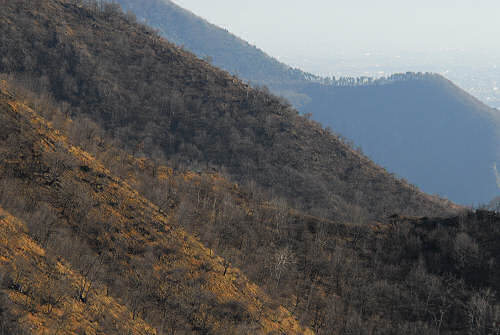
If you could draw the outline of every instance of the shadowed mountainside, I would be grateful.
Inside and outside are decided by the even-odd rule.
[[[390,82],[385,85],[329,88],[318,85],[303,88],[312,97],[313,103],[303,108],[305,112],[313,113],[313,118],[347,137],[362,148],[364,153],[376,162],[417,185],[426,192],[439,195],[465,205],[475,205],[488,202],[499,193],[494,168],[498,159],[500,144],[498,134],[500,122],[494,111],[439,75],[426,75],[418,79],[408,79]]]
[[[218,170],[224,169],[235,181],[245,184],[254,181],[268,192],[286,198],[293,206],[327,217],[357,221],[362,218],[384,217],[393,213],[416,215],[442,214],[449,211],[450,205],[444,201],[429,196],[393,176],[342,142],[338,137],[323,129],[317,124],[298,115],[294,109],[266,91],[252,88],[226,73],[163,40],[149,28],[134,23],[132,17],[123,15],[115,5],[97,5],[85,8],[70,1],[38,1],[39,7],[23,1],[13,1],[2,4],[1,46],[0,71],[14,76],[35,91],[44,92],[67,104],[67,111],[73,115],[87,115],[125,144],[131,153],[167,157],[173,167],[186,166],[198,169],[214,168]]]
[[[201,57],[211,56],[213,64],[256,84],[266,85],[276,94],[284,96],[304,114],[311,114],[313,118],[354,142],[373,160],[431,194],[438,194],[465,205],[486,203],[499,194],[493,167],[498,158],[500,144],[498,137],[498,113],[477,100],[439,75],[410,73],[395,75],[396,80],[374,80],[370,78],[339,78],[333,82],[286,66],[242,40],[167,0],[118,0],[123,7],[135,13],[139,19],[158,29],[161,35]]]

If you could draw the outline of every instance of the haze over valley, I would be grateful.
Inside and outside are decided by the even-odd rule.
[[[493,0],[483,0],[478,2],[445,0],[437,2],[428,0],[412,3],[393,0],[372,1],[358,0],[352,2],[315,0],[309,3],[279,0],[269,4],[264,1],[255,1],[246,3],[217,0],[211,5],[198,0],[178,0],[174,2],[241,37],[288,65],[322,76],[364,76],[377,77],[406,72],[432,72],[441,74],[492,107],[500,108],[500,49],[496,41],[500,31],[496,16],[500,9],[498,2]],[[266,31],[274,31],[270,37]]]
[[[325,77],[360,77],[365,76],[374,78],[389,76],[394,73],[415,72],[429,72],[438,73],[449,79],[474,96],[493,108],[500,109],[500,54],[491,54],[487,52],[477,54],[464,50],[448,50],[444,49],[431,52],[401,52],[392,54],[379,51],[364,50],[357,53],[344,53],[340,52],[322,55],[305,54],[301,56],[279,56],[278,59],[291,66]]]

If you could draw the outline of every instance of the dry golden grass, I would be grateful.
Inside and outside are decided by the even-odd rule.
[[[123,247],[120,243],[148,250],[177,246],[173,255],[164,255],[155,261],[150,270],[152,277],[160,278],[160,274],[178,269],[185,269],[187,279],[203,281],[202,290],[213,294],[219,304],[239,303],[258,325],[257,333],[267,334],[274,331],[290,334],[311,334],[310,330],[302,328],[292,314],[283,307],[271,307],[272,300],[256,285],[249,280],[239,269],[230,267],[225,271],[225,260],[215,255],[198,240],[177,226],[173,225],[167,216],[132,187],[127,181],[116,177],[97,160],[85,151],[68,143],[68,138],[54,129],[30,107],[5,95],[1,98],[4,103],[1,113],[8,113],[16,119],[24,129],[29,129],[29,138],[35,139],[37,148],[43,153],[61,151],[72,157],[76,167],[65,171],[59,178],[58,184],[72,184],[89,198],[94,205],[88,209],[87,216],[99,218],[106,222],[107,228],[98,238],[101,242],[118,249]],[[66,292],[63,301],[49,313],[43,313],[46,306],[34,304],[31,312],[23,312],[24,308],[15,309],[23,321],[32,329],[34,334],[49,334],[60,328],[60,334],[76,334],[79,329],[84,329],[89,334],[94,334],[102,317],[109,318],[135,334],[154,334],[153,328],[140,318],[133,316],[126,303],[105,295],[105,288],[101,284],[94,292],[91,304],[76,300],[71,292]],[[45,250],[31,239],[24,224],[6,213],[2,218],[0,255],[3,267],[7,268],[13,264],[16,257],[20,256],[32,265],[33,271],[26,275],[26,280],[35,282],[35,274],[46,273],[48,268],[62,276],[74,287],[81,278],[61,256],[55,265],[49,265],[45,255]],[[199,312],[212,321],[212,332],[227,333],[232,327],[226,320],[220,320],[208,310]],[[33,187],[50,199],[57,197],[57,189],[34,183]],[[130,263],[144,261],[144,255],[129,252],[121,265],[124,269]],[[8,295],[16,306],[22,306],[26,294],[12,290]],[[157,178],[163,179],[172,178],[172,169],[161,167]],[[198,178],[198,174],[186,173],[184,177],[189,181]],[[182,282],[174,294],[182,295],[186,288]],[[73,227],[79,224],[66,218],[66,224]],[[220,176],[214,175],[214,180],[224,181]],[[62,212],[62,208],[54,205],[55,211]],[[137,164],[145,164],[139,160]]]
[[[9,288],[3,290],[8,296],[12,304],[12,308],[25,328],[30,330],[34,334],[78,334],[83,330],[87,334],[95,334],[100,320],[104,317],[119,325],[123,331],[131,331],[135,334],[155,334],[154,329],[141,319],[132,320],[130,311],[124,306],[111,297],[107,297],[102,291],[97,292],[91,305],[76,300],[72,294],[81,278],[63,259],[55,263],[51,262],[46,256],[46,251],[28,235],[25,224],[0,207],[0,267],[2,271],[14,276],[21,287],[17,289]],[[58,304],[53,308],[39,299],[39,294],[46,294],[45,290],[53,289],[51,281],[55,276],[59,282],[68,281],[68,290],[62,293]],[[28,306],[30,311],[25,311]]]

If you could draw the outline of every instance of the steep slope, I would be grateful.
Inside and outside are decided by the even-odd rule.
[[[250,183],[254,181],[268,192],[285,198],[299,208],[326,216],[358,221],[368,217],[384,217],[392,213],[432,215],[449,212],[450,204],[424,194],[393,176],[344,144],[339,138],[297,114],[293,109],[265,91],[252,88],[226,73],[163,40],[148,28],[131,22],[131,18],[122,15],[114,5],[84,6],[73,1],[41,1],[36,6],[25,1],[12,1],[2,4],[1,19],[1,54],[0,71],[13,75],[30,87],[70,106],[67,111],[76,115],[88,115],[123,143],[135,154],[158,155],[166,157],[173,167],[185,166],[224,170],[238,183]]]
[[[113,297],[107,296],[104,291],[100,290],[94,294],[91,307],[75,298],[73,291],[77,289],[85,279],[66,262],[61,259],[57,260],[28,235],[26,225],[0,207],[0,234],[2,243],[0,245],[0,270],[3,280],[1,294],[0,334],[35,334],[80,333],[93,334],[105,331],[113,333],[155,334],[154,329],[139,318],[133,319],[130,310],[116,301]]]
[[[310,114],[318,121],[351,140],[376,162],[431,194],[438,194],[465,205],[486,203],[499,193],[493,168],[499,153],[498,133],[499,121],[491,116],[497,112],[478,101],[445,79],[436,75],[398,75],[399,80],[375,81],[370,79],[342,78],[333,83],[298,70],[293,70],[226,31],[215,26],[166,0],[118,0],[120,4],[157,29],[166,38],[201,57],[210,56],[213,60],[213,64],[254,83],[265,84],[275,93],[286,97],[304,114]]]
[[[495,332],[500,321],[498,256],[499,216],[492,212],[478,211],[444,219],[391,216],[389,224],[373,223],[361,225],[344,224],[301,214],[279,202],[262,200],[256,190],[241,188],[218,175],[175,171],[144,158],[138,159],[116,149],[102,132],[86,119],[69,119],[45,97],[22,93],[21,97],[60,127],[61,132],[57,132],[29,107],[11,96],[1,96],[0,122],[0,203],[23,220],[17,220],[0,208],[0,334],[50,333],[67,334],[183,334],[197,333],[204,334],[307,333],[279,303],[285,304],[295,317],[319,334],[490,334]],[[100,160],[69,144],[75,141],[91,149],[124,178],[118,178],[101,166]],[[230,263],[240,267],[273,297],[268,297]],[[142,194],[161,205],[156,207],[143,198]],[[193,237],[198,236],[209,249],[200,245]],[[144,193],[140,194],[127,185],[135,185]]]
[[[201,334],[282,332],[293,334],[311,333],[302,328],[286,309],[277,305],[242,273],[221,258],[214,255],[196,239],[170,220],[173,213],[165,213],[142,196],[125,181],[114,176],[93,157],[78,147],[73,146],[28,106],[1,91],[0,96],[0,204],[23,218],[24,224],[7,214],[2,214],[1,270],[4,278],[3,292],[9,303],[0,307],[29,334],[57,333],[76,334],[130,334],[197,333]]]

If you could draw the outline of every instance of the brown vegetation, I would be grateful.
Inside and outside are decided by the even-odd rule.
[[[266,333],[273,331],[292,333],[304,333],[303,329],[285,308],[276,305],[241,272],[210,252],[198,241],[173,222],[172,214],[166,214],[135,191],[123,180],[114,176],[89,154],[67,143],[67,138],[54,131],[43,119],[27,106],[3,94],[0,98],[1,150],[0,174],[2,183],[0,189],[0,203],[26,223],[17,223],[24,235],[15,240],[5,237],[1,256],[5,258],[3,292],[10,301],[11,308],[6,309],[5,330],[16,325],[25,330],[37,329],[37,333],[118,333],[131,332],[135,334],[232,333]],[[66,267],[63,274],[54,270],[40,270],[32,263],[36,258],[33,252],[23,255],[11,254],[12,249],[29,247],[36,249],[43,262]],[[46,282],[40,281],[42,274],[48,278]],[[35,290],[35,285],[43,285],[39,290]],[[10,322],[13,317],[18,323]]]
[[[413,215],[439,215],[449,211],[450,203],[430,197],[391,175],[317,124],[298,115],[294,109],[264,89],[254,89],[226,73],[161,39],[152,29],[135,23],[129,15],[123,15],[112,5],[102,5],[96,1],[86,1],[91,5],[83,6],[83,2],[62,0],[29,2],[17,0],[2,3],[0,33],[0,72],[7,73],[36,92],[50,96],[61,104],[66,104],[66,111],[74,116],[90,118],[118,140],[134,155],[166,158],[175,169],[181,167],[196,170],[224,170],[236,183],[245,184],[254,182],[267,192],[284,198],[295,207],[317,215],[351,221],[361,221],[365,218],[381,218],[394,213]]]
[[[500,253],[495,242],[500,220],[494,214],[472,213],[448,219],[409,219],[395,215],[385,224],[373,222],[360,225],[344,224],[302,214],[292,209],[280,198],[269,199],[257,185],[238,186],[215,173],[178,172],[152,160],[138,159],[106,143],[110,141],[98,126],[85,119],[72,120],[62,116],[60,108],[32,94],[32,105],[45,105],[45,113],[61,126],[62,133],[55,133],[38,114],[25,105],[6,96],[2,116],[4,129],[19,129],[1,145],[4,161],[0,203],[24,219],[32,239],[61,255],[70,255],[76,251],[76,258],[65,256],[78,276],[71,298],[82,304],[92,304],[99,292],[115,298],[129,310],[132,320],[145,320],[160,333],[218,333],[232,331],[255,333],[259,324],[265,330],[267,319],[275,320],[280,303],[289,310],[280,316],[293,323],[285,329],[300,329],[293,318],[320,334],[351,334],[421,333],[427,334],[472,332],[478,334],[489,334],[498,327],[498,272],[494,270]],[[78,139],[83,147],[95,148],[92,143],[102,142],[94,156],[67,144]],[[195,242],[195,254],[181,241],[194,241],[188,235],[173,233],[186,230],[205,245]],[[170,271],[164,271],[153,263],[169,261]],[[260,287],[244,284],[246,275]],[[107,171],[98,161],[105,161],[115,172]],[[212,299],[219,296],[226,297],[227,304]],[[255,303],[240,304],[235,297]],[[19,127],[29,119],[31,127]],[[142,194],[159,206],[151,205]],[[29,144],[41,143],[40,149]],[[82,136],[81,129],[92,136]],[[29,150],[12,151],[27,146]],[[112,177],[113,172],[123,178]],[[15,197],[12,190],[22,196]]]
[[[495,334],[498,329],[498,217],[495,213],[473,212],[446,219],[410,219],[390,213],[446,213],[457,209],[396,179],[314,123],[296,115],[294,111],[264,91],[252,89],[156,37],[154,33],[108,6],[81,6],[78,1],[36,1],[0,3],[1,35],[1,71],[7,72],[0,96],[0,205],[17,218],[1,213],[2,229],[14,229],[17,240],[1,231],[0,268],[3,279],[0,301],[0,329],[4,334],[32,332],[29,327],[62,334],[142,333],[171,334],[337,333],[342,334]],[[35,278],[45,278],[38,289]]]

